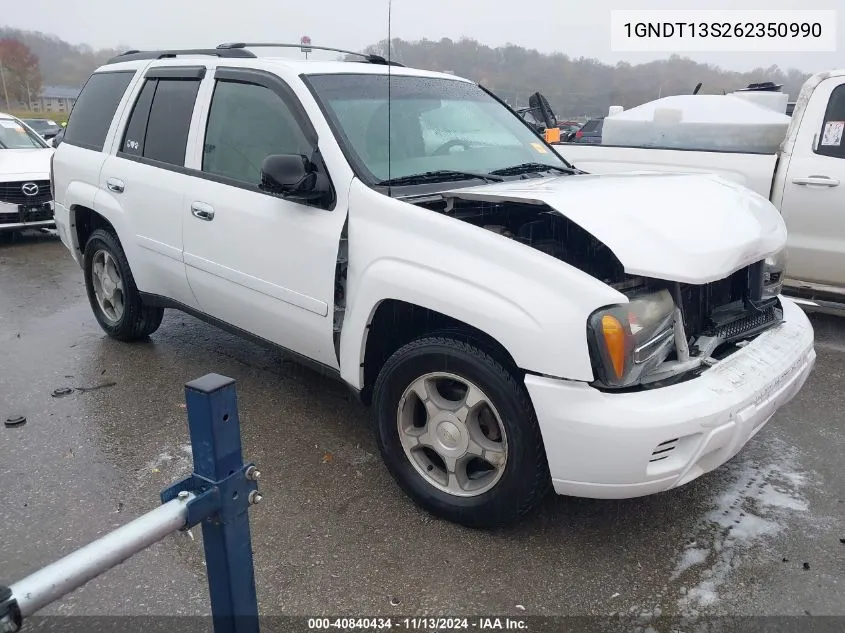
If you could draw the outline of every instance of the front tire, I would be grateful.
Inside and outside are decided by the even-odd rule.
[[[96,229],[90,236],[85,247],[83,262],[83,268],[87,293],[94,315],[101,327],[110,337],[123,341],[132,341],[144,339],[157,330],[161,323],[164,312],[163,308],[149,307],[143,304],[122,246],[114,234],[104,229]]]
[[[456,338],[436,336],[417,340],[402,347],[389,358],[380,372],[374,388],[374,412],[379,448],[389,471],[404,491],[419,505],[434,515],[469,527],[484,528],[508,525],[536,507],[550,488],[550,477],[540,430],[530,399],[516,372],[474,345]]]

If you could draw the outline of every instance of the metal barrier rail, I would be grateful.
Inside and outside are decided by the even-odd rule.
[[[170,534],[202,523],[203,540],[214,629],[215,633],[257,633],[259,628],[248,510],[249,506],[262,500],[256,484],[260,474],[255,465],[243,462],[235,380],[215,374],[209,374],[186,384],[185,393],[194,467],[192,475],[161,492],[161,506],[7,587],[0,586],[0,633],[16,633],[29,616]]]

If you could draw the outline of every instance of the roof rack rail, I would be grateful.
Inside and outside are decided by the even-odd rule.
[[[172,58],[183,55],[197,55],[214,56],[224,58],[256,58],[255,54],[247,50],[240,48],[216,48],[212,49],[199,49],[165,50],[149,51],[129,50],[110,59],[105,63],[110,64],[126,61]]]
[[[405,67],[401,63],[391,60],[389,61],[382,56],[374,54],[370,54],[328,47],[310,45],[304,45],[300,43],[257,43],[238,42],[234,43],[226,43],[218,45],[217,49],[223,51],[233,51],[259,47],[274,48],[301,48],[306,47],[309,49],[341,53],[360,57],[367,63]]]

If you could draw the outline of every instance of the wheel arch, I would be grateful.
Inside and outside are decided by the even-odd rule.
[[[89,207],[80,204],[70,207],[70,221],[72,238],[74,241],[74,247],[77,251],[81,259],[84,254],[85,245],[93,232],[98,229],[104,229],[109,230],[117,236],[117,232],[114,226],[106,217]]]
[[[88,238],[97,228],[105,228],[111,230],[124,247],[120,238],[124,217],[123,211],[118,201],[108,193],[89,184],[77,181],[68,186],[66,199],[72,203],[68,204],[70,232],[73,247],[81,258]]]
[[[363,402],[369,404],[374,384],[383,365],[393,353],[408,343],[421,337],[435,335],[452,337],[471,343],[515,371],[520,371],[517,362],[505,346],[488,333],[464,321],[439,311],[415,303],[393,298],[380,300],[373,308],[363,335],[360,368],[360,395]]]

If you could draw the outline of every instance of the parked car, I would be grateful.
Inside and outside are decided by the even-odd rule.
[[[830,309],[839,312],[845,310],[845,155],[845,69],[816,74],[804,84],[780,150],[774,153],[723,152],[608,146],[587,147],[559,146],[559,153],[579,167],[593,173],[615,173],[637,169],[682,172],[713,173],[742,184],[768,199],[781,211],[788,230],[787,265],[785,291],[809,307]]]
[[[46,140],[50,140],[56,136],[62,128],[58,123],[50,119],[36,118],[21,119],[26,124]]]
[[[568,141],[572,143],[593,144],[601,144],[604,117],[599,117],[587,121]]]
[[[38,134],[24,124],[20,119],[8,114],[0,113],[0,232],[16,231],[27,228],[49,228],[54,226],[53,213],[53,205],[49,179],[51,158],[53,150]]]
[[[582,124],[575,121],[564,121],[562,122],[558,122],[558,126],[561,131],[561,142],[569,142],[581,128]]]
[[[534,507],[550,487],[561,494],[603,498],[631,498],[679,487],[728,461],[801,387],[814,364],[813,330],[802,310],[779,295],[776,264],[766,264],[786,244],[785,224],[770,201],[715,177],[690,175],[626,177],[580,175],[511,110],[474,83],[458,77],[394,65],[377,56],[333,62],[256,57],[246,44],[204,50],[125,53],[94,72],[82,90],[53,163],[58,232],[83,274],[93,314],[106,334],[121,341],[141,340],[158,330],[165,308],[179,309],[288,353],[343,381],[373,410],[378,447],[392,476],[411,498],[434,514],[473,527],[511,522]]]

